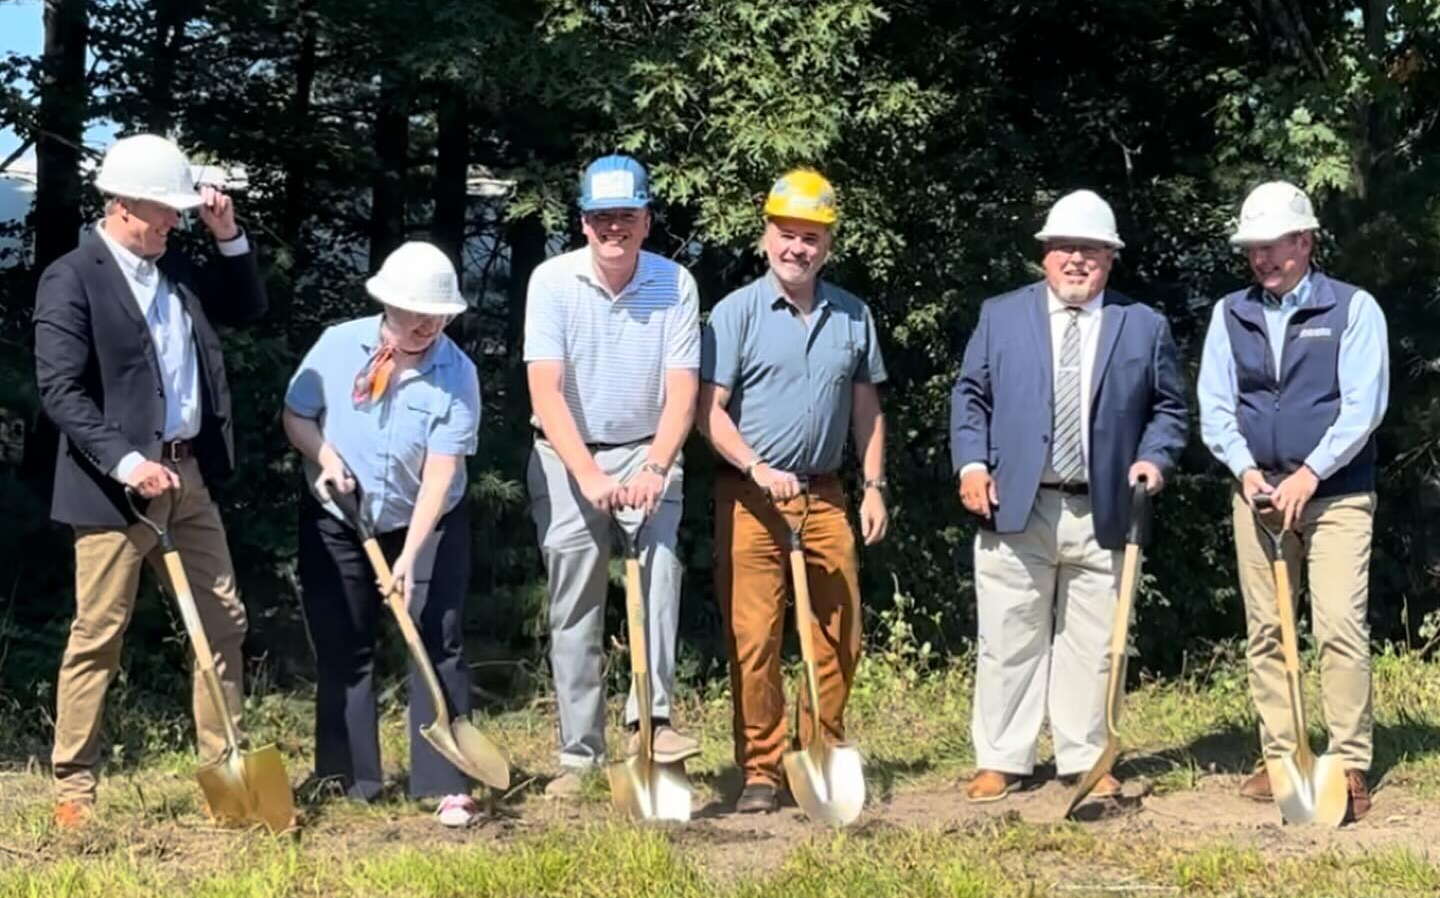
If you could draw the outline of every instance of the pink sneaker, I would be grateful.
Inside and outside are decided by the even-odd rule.
[[[463,794],[447,795],[441,799],[435,813],[438,820],[442,825],[451,828],[463,828],[472,824],[479,815],[479,806],[471,796]]]

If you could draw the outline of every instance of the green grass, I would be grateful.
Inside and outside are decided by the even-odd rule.
[[[1001,816],[946,828],[937,820],[898,825],[880,816],[844,833],[801,827],[786,841],[709,827],[635,827],[611,816],[603,776],[583,792],[578,813],[539,799],[543,779],[554,772],[552,703],[548,696],[480,722],[506,747],[517,767],[517,786],[499,818],[467,834],[441,833],[403,793],[403,715],[393,692],[385,702],[382,741],[393,779],[388,800],[365,807],[337,799],[314,785],[299,790],[310,820],[296,839],[214,829],[201,816],[191,754],[173,748],[173,718],[145,733],[153,707],[117,717],[134,749],[117,758],[103,780],[99,819],[82,833],[61,833],[51,826],[49,782],[42,769],[0,773],[0,898],[11,896],[405,896],[732,896],[736,898],[851,896],[1214,895],[1359,896],[1433,895],[1440,891],[1440,867],[1423,841],[1375,849],[1293,841],[1267,848],[1241,833],[1196,835],[1144,826],[1117,830],[1079,824],[1039,825]],[[882,650],[864,663],[848,715],[852,736],[865,750],[870,794],[879,801],[908,792],[952,788],[974,765],[968,739],[972,673],[966,659],[920,672],[913,654]],[[1126,702],[1126,775],[1148,778],[1156,792],[1185,792],[1209,774],[1243,772],[1255,759],[1254,720],[1243,669],[1230,646],[1203,670],[1174,680],[1141,683]],[[1422,799],[1440,795],[1440,666],[1387,652],[1376,657],[1377,774],[1388,784]],[[702,738],[705,753],[689,767],[702,800],[721,798],[736,786],[729,746],[730,704],[722,686],[684,696],[677,718]],[[308,770],[312,706],[304,694],[274,694],[247,704],[247,725],[257,741],[278,741],[298,782]]]

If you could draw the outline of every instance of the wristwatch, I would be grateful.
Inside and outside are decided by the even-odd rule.
[[[664,479],[668,473],[667,468],[655,462],[648,462],[641,466],[641,471],[653,473]]]
[[[873,488],[878,490],[883,494],[888,493],[888,482],[884,477],[873,479],[867,479],[863,481],[863,489],[867,490]]]
[[[757,456],[748,463],[744,468],[744,473],[747,479],[753,480],[753,473],[756,467],[764,463],[762,459]]]

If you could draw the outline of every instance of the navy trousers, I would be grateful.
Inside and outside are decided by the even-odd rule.
[[[379,744],[375,679],[375,641],[381,621],[398,637],[390,611],[386,607],[356,531],[327,514],[307,491],[302,501],[299,532],[299,572],[306,623],[316,653],[317,679],[315,775],[337,780],[350,798],[368,801],[379,796],[383,783]],[[470,676],[463,659],[462,622],[470,569],[470,524],[464,501],[442,518],[416,563],[410,612],[438,676],[452,716],[467,715],[470,709]],[[434,718],[430,696],[412,661],[409,665],[408,718],[410,754],[409,796],[417,798],[469,792],[471,780],[433,749],[419,734],[419,726]],[[407,529],[380,534],[378,540],[387,559],[394,561],[403,547]]]

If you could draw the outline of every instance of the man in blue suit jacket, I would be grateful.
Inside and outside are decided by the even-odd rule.
[[[1127,530],[1129,486],[1143,476],[1152,492],[1158,492],[1184,445],[1188,430],[1184,381],[1166,319],[1153,308],[1104,288],[1120,242],[1109,204],[1091,191],[1077,191],[1056,202],[1037,238],[1043,241],[1045,280],[985,301],[952,395],[952,458],[965,508],[984,519],[975,546],[978,635],[977,677],[972,729],[979,771],[966,792],[972,802],[999,800],[1033,770],[1040,727],[1049,711],[1059,776],[1071,778],[1089,769],[1103,750],[1107,642],[1115,606],[1120,554]],[[1117,795],[1119,782],[1108,775],[1091,794]]]

